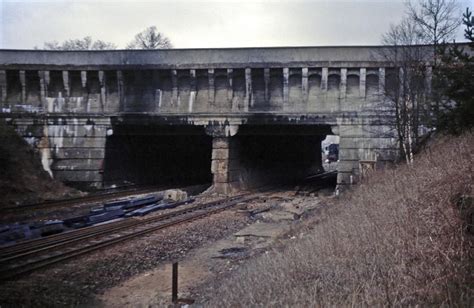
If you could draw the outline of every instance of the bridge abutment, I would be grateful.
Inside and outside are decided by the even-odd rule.
[[[39,117],[10,119],[7,123],[13,126],[17,132],[21,136],[34,148],[39,152],[43,168],[55,178],[69,185],[83,189],[100,188],[103,182],[103,164],[105,156],[105,147],[107,135],[110,131],[110,119],[105,117],[66,117]]]
[[[397,143],[394,134],[393,129],[376,117],[342,117],[337,119],[338,125],[332,126],[332,131],[340,137],[339,146],[339,160],[337,169],[338,173],[337,181],[338,189],[343,190],[354,184],[358,183],[366,175],[363,171],[365,164],[370,165],[372,169],[381,168],[395,160],[398,154]]]

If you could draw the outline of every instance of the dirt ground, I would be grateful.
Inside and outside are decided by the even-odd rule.
[[[323,208],[331,198],[331,192],[327,190],[326,195],[307,197],[293,197],[294,192],[284,193],[260,202],[253,203],[245,208],[231,211],[233,216],[247,219],[248,223],[237,231],[230,234],[216,241],[209,242],[188,252],[179,262],[179,299],[191,300],[198,304],[205,302],[206,290],[210,285],[218,283],[219,279],[224,279],[230,272],[238,270],[239,266],[251,258],[267,251],[270,247],[295,238],[301,228],[305,227],[305,218],[314,214],[316,210]],[[171,263],[158,265],[158,267],[136,275],[109,289],[97,296],[97,305],[103,307],[159,307],[171,305]]]
[[[171,305],[171,263],[179,261],[179,298],[191,299],[199,303],[205,303],[208,288],[233,271],[248,260],[269,250],[271,246],[283,241],[292,240],[308,218],[325,206],[333,198],[331,189],[306,196],[295,196],[295,190],[281,192],[266,198],[239,205],[223,212],[202,219],[176,226],[81,257],[62,264],[50,267],[12,281],[0,282],[0,307],[26,306],[31,307],[73,307],[77,306],[98,307],[159,307]],[[210,201],[215,197],[201,196],[203,201]]]

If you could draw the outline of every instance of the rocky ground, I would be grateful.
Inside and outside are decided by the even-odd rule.
[[[105,307],[135,306],[161,306],[170,304],[171,284],[170,264],[175,261],[179,261],[179,269],[180,298],[190,298],[198,303],[206,301],[207,289],[251,258],[266,251],[270,245],[277,245],[279,241],[291,240],[299,235],[296,230],[304,225],[305,217],[324,207],[332,199],[330,190],[309,196],[296,196],[294,190],[276,194],[269,198],[242,205],[210,217],[157,232],[137,240],[118,245],[54,267],[33,273],[20,279],[0,284],[1,307],[18,306],[74,306],[81,305]]]

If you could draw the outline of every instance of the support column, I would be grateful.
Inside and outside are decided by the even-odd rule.
[[[124,111],[125,108],[124,103],[124,89],[123,76],[123,72],[119,70],[117,72],[117,84],[119,100],[119,111]],[[161,104],[161,101],[160,102]]]
[[[45,71],[38,71],[38,74],[40,82],[40,97],[41,105],[44,106],[45,104],[45,100],[47,93],[47,86],[45,78]]]
[[[0,90],[1,98],[0,96],[1,102],[5,102],[6,101],[7,93],[7,84],[6,71],[4,70],[0,70]]]
[[[403,67],[400,67],[398,71],[399,89],[399,95],[402,96],[404,95],[405,89],[405,71]]]
[[[341,78],[340,91],[340,95],[339,95],[341,99],[345,99],[347,92],[347,68],[341,68]]]
[[[360,79],[359,77],[360,85],[359,91],[360,93],[360,97],[365,98],[366,96],[366,68],[360,68]]]
[[[100,87],[100,99],[101,111],[103,112],[107,109],[106,106],[106,88],[105,75],[104,71],[98,71],[98,75]]]
[[[238,149],[238,145],[234,137],[238,130],[238,125],[211,125],[206,127],[206,133],[213,137],[212,146],[212,154],[211,171],[213,175],[213,182],[212,191],[221,194],[225,195],[237,192],[240,188],[240,166],[237,154]]]
[[[21,87],[21,102],[24,104],[26,101],[26,78],[24,69],[19,71],[19,76]]]
[[[215,102],[215,82],[214,69],[208,69],[208,79],[209,87],[208,91],[209,95],[209,102],[210,106],[214,106]]]
[[[289,101],[289,68],[283,68],[283,93],[284,103],[288,103]]]
[[[68,71],[62,71],[62,75],[64,88],[66,93],[66,97],[69,97],[70,95],[70,84]]]
[[[268,68],[264,68],[264,89],[265,87],[264,98],[265,102],[267,102],[270,100],[269,93],[270,75],[270,69]]]
[[[177,105],[178,101],[178,85],[177,70],[171,70],[172,89],[172,104],[173,106]]]
[[[245,79],[246,89],[245,100],[244,111],[247,112],[249,111],[249,106],[253,106],[252,84],[251,68],[246,68],[245,71]]]
[[[191,113],[193,112],[194,104],[196,96],[197,90],[196,74],[196,70],[195,69],[191,69],[190,72],[190,94],[188,106],[188,112]]]
[[[321,80],[321,91],[323,92],[327,92],[328,86],[328,69],[327,67],[323,67],[322,69]]]
[[[305,101],[306,102],[308,98],[308,68],[302,68],[302,89],[303,101]]]
[[[379,95],[381,95],[385,93],[385,68],[381,67],[383,68],[379,68]]]
[[[81,80],[82,86],[84,89],[87,85],[87,71],[81,71]]]
[[[232,102],[233,98],[233,69],[227,69],[227,98],[229,102]]]

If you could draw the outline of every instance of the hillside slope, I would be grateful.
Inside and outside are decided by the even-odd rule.
[[[474,135],[470,133],[460,137],[443,137],[417,156],[413,167],[401,165],[391,170],[380,171],[373,174],[370,179],[339,199],[324,212],[314,217],[307,229],[303,230],[300,238],[289,242],[284,248],[277,248],[246,264],[224,281],[216,282],[215,288],[211,288],[206,306],[217,307],[275,307],[360,306],[409,306],[422,305],[473,306],[474,290],[472,235],[468,230],[473,217],[473,185]]]
[[[0,121],[0,207],[5,206],[12,206],[16,204],[38,202],[47,199],[55,199],[79,194],[79,192],[63,185],[62,183],[51,178],[48,173],[43,170],[39,156],[11,127]]]

